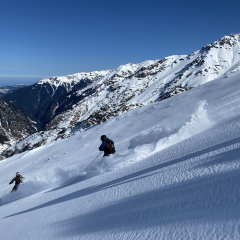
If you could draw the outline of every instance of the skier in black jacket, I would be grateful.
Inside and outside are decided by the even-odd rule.
[[[17,172],[16,175],[17,176],[13,178],[9,184],[9,185],[13,183],[15,180],[15,185],[12,190],[12,192],[17,190],[21,182],[22,184],[24,177],[19,174],[21,173]]]
[[[107,156],[109,156],[109,154],[114,154],[116,152],[115,149],[114,143],[111,139],[107,138],[107,136],[106,135],[102,135],[101,138],[102,143],[99,148],[100,151],[104,151],[104,157]]]

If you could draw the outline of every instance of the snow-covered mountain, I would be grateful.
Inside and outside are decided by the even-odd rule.
[[[93,240],[100,239],[113,240],[153,240],[160,239],[183,240],[187,239],[210,240],[228,239],[235,240],[240,239],[240,206],[239,202],[240,190],[240,83],[238,70],[229,74],[220,76],[214,81],[210,81],[191,90],[159,102],[121,114],[99,125],[77,132],[75,136],[57,141],[50,142],[38,148],[11,157],[0,162],[0,181],[1,213],[0,226],[1,238],[5,240],[48,239],[54,240],[67,239]],[[117,152],[112,156],[103,158],[99,156],[86,171],[87,166],[99,155],[98,147],[101,143],[100,137],[103,133],[114,140]],[[18,170],[26,179],[17,192],[10,193],[13,186],[7,185]]]
[[[111,71],[112,70],[104,71],[86,73],[79,73],[62,77],[53,77],[44,79],[28,87],[23,88],[13,92],[9,94],[4,95],[4,98],[9,101],[10,101],[22,109],[30,113],[35,116],[41,109],[50,103],[54,100],[59,98],[65,95],[69,92],[79,90],[86,87],[93,82],[97,80]]]
[[[24,112],[16,106],[0,97],[0,151],[4,150],[13,144],[23,139],[37,131],[40,130],[40,122],[30,114],[26,112]]]
[[[29,86],[28,84],[16,84],[18,85],[10,86],[0,85],[0,96],[3,96],[9,93],[11,93],[16,90],[21,88]]]
[[[231,35],[220,39],[187,56],[173,56],[154,61],[147,61],[140,64],[128,64],[120,67],[107,74],[87,87],[78,91],[72,92],[52,102],[48,105],[37,115],[46,125],[46,130],[57,128],[73,128],[76,124],[88,126],[103,122],[112,117],[127,111],[162,100],[177,94],[218,78],[223,75],[227,77],[231,73],[240,69],[240,54],[239,35]]]
[[[40,144],[44,144],[51,141],[70,136],[81,130],[104,122],[112,117],[120,115],[125,112],[163,100],[206,83],[223,77],[227,79],[233,74],[240,74],[240,34],[234,34],[222,38],[212,43],[205,46],[200,50],[196,51],[189,55],[172,56],[164,58],[160,60],[146,61],[140,64],[129,64],[121,66],[114,70],[104,71],[96,77],[92,78],[88,85],[79,89],[74,88],[72,83],[68,93],[63,94],[47,104],[35,115],[44,123],[46,132],[42,133],[37,133],[14,146],[4,152],[4,156],[14,155],[15,149],[24,149],[27,145],[29,149],[33,146],[32,142],[36,141]],[[67,84],[68,80],[64,77],[60,80],[54,79],[41,80],[37,85],[43,85],[46,81],[49,85],[54,84]],[[40,95],[34,94],[35,100],[30,102],[42,101]],[[19,104],[22,100],[10,99],[15,103]]]

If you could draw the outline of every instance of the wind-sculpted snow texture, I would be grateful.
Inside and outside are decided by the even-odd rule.
[[[78,132],[72,137],[47,143],[43,146],[11,157],[0,162],[0,196],[7,190],[1,201],[1,214],[0,226],[1,238],[7,240],[17,239],[21,240],[32,239],[85,239],[90,240],[103,239],[110,240],[114,239],[125,240],[141,239],[146,240],[166,239],[177,240],[194,239],[212,240],[225,239],[238,240],[240,236],[240,207],[239,203],[240,199],[240,85],[238,72],[233,72],[228,78],[222,77],[176,96],[117,116],[101,124]],[[108,157],[99,156],[87,170],[84,170],[99,153],[98,148],[101,143],[100,137],[103,133],[114,140],[117,153]],[[17,192],[11,193],[8,184],[18,170],[26,179]]]
[[[40,96],[38,101],[42,108],[38,113],[34,110],[35,115],[43,122],[46,133],[37,133],[13,146],[3,153],[3,156],[8,157],[20,152],[23,149],[31,149],[34,147],[43,145],[48,142],[71,136],[77,132],[82,130],[104,122],[111,118],[134,109],[148,105],[163,100],[211,81],[219,81],[222,77],[228,78],[235,74],[240,74],[240,34],[223,37],[211,44],[204,46],[201,50],[188,55],[172,56],[153,61],[146,61],[140,64],[129,64],[121,66],[114,70],[98,72],[77,74],[64,77],[60,77],[45,79],[34,85],[46,90],[45,84],[48,84],[49,92],[52,97],[49,98]],[[77,84],[81,78],[80,82],[88,80],[87,86],[79,88]],[[64,94],[58,95],[56,93],[61,87],[65,86]],[[47,102],[43,103],[42,99]]]

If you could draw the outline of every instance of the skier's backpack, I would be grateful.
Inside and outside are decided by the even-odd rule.
[[[112,140],[108,139],[106,142],[107,147],[106,147],[105,151],[110,154],[114,154],[116,152],[115,149],[114,142]]]

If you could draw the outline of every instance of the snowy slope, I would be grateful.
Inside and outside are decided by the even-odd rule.
[[[186,92],[160,102],[134,110],[87,129],[69,138],[49,143],[36,149],[19,154],[0,162],[0,194],[6,193],[1,202],[1,222],[0,226],[1,238],[6,240],[17,239],[128,239],[212,239],[239,239],[240,217],[240,192],[239,188],[240,180],[240,97],[239,93],[240,85],[238,72],[233,72],[227,79],[223,76],[216,81],[212,81]],[[117,154],[103,160],[100,156],[86,172],[85,169],[98,154],[101,134],[106,134],[115,141]],[[8,192],[12,189],[7,185],[18,170],[27,178],[16,194]]]

